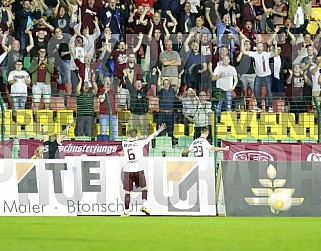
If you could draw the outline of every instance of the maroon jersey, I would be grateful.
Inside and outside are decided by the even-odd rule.
[[[114,75],[121,79],[122,79],[123,75],[123,70],[127,67],[128,59],[128,55],[134,52],[132,50],[128,50],[122,51],[113,50],[111,54],[112,59],[113,57],[114,63]]]

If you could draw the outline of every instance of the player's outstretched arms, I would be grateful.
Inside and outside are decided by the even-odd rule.
[[[182,155],[185,155],[189,153],[190,152],[189,149],[183,149],[181,152]]]
[[[157,131],[158,135],[159,134],[166,129],[166,123],[162,123]]]
[[[229,146],[223,147],[218,147],[212,146],[212,149],[210,150],[215,151],[228,151],[229,150]]]

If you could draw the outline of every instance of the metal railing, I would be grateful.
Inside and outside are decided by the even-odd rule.
[[[221,146],[222,140],[248,142],[321,142],[321,111],[317,97],[306,97],[307,103],[304,103],[298,112],[293,112],[293,107],[297,104],[288,99],[279,97],[274,99],[274,112],[269,112],[266,110],[259,112],[252,112],[249,106],[247,108],[247,102],[253,102],[245,97],[237,97],[237,99],[233,99],[233,112],[228,112],[223,108],[219,117],[217,111],[217,104],[222,98],[216,99],[213,95],[210,101],[212,104],[213,112],[211,116],[211,121],[213,140],[213,145],[217,146]],[[0,98],[1,116],[1,140],[17,138],[23,138],[42,139],[42,134],[40,128],[42,124],[48,124],[49,133],[59,133],[71,120],[75,120],[77,108],[76,103],[70,105],[70,101],[77,102],[75,98],[72,96],[68,98],[69,105],[65,104],[66,98],[60,98],[53,97],[50,110],[39,109],[38,114],[38,118],[34,118],[32,109],[18,110],[15,120],[13,122],[12,109],[6,109],[2,98]],[[179,107],[174,112],[175,121],[173,139],[166,134],[157,138],[151,146],[149,152],[150,156],[171,156],[180,157],[182,149],[187,147],[193,139],[194,131],[194,127],[193,123],[188,123],[189,131],[187,135],[186,133],[181,110],[183,108]],[[127,109],[121,109],[117,111],[118,121],[118,136],[115,140],[122,140],[127,137],[127,134],[131,112]],[[154,132],[157,128],[157,110],[152,110],[146,113],[148,122],[147,123],[149,133]],[[96,139],[100,129],[99,122],[99,104],[96,99],[95,103],[94,134],[88,138]],[[68,134],[66,139],[77,139],[74,133],[75,123]]]

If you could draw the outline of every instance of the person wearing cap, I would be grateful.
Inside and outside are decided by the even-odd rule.
[[[68,131],[73,123],[73,121],[67,125],[67,127],[58,135],[59,134],[54,134],[48,135],[48,130],[46,126],[47,125],[42,125],[41,129],[43,136],[44,144],[43,142],[42,153],[42,158],[45,159],[60,159],[59,150],[59,146],[62,142],[65,136],[67,135]]]

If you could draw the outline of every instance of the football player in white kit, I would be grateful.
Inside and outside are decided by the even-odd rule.
[[[201,136],[193,141],[191,145],[188,148],[181,151],[182,155],[186,155],[187,154],[191,151],[193,151],[195,157],[209,157],[209,151],[227,151],[229,150],[229,146],[223,147],[216,147],[210,144],[207,140],[208,135],[209,131],[207,127],[202,127],[201,132]]]
[[[145,146],[155,137],[162,132],[166,128],[166,124],[163,123],[158,130],[145,139],[138,139],[137,134],[137,129],[130,129],[129,131],[130,139],[122,142],[123,151],[119,154],[125,157],[127,164],[124,168],[124,182],[123,187],[125,191],[125,209],[123,217],[130,216],[129,214],[130,194],[133,189],[133,184],[134,182],[136,187],[140,187],[142,190],[142,196],[143,204],[141,210],[143,212],[147,215],[150,215],[150,213],[146,207],[147,195],[147,186],[144,172],[142,164],[143,152]]]

